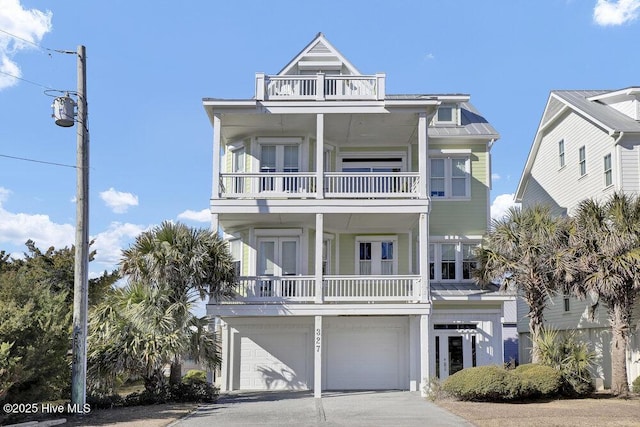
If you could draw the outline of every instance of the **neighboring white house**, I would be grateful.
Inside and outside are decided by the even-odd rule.
[[[464,367],[503,363],[503,302],[515,299],[492,290],[482,290],[474,285],[469,273],[475,264],[472,254],[489,224],[490,148],[499,135],[469,102],[469,95],[388,95],[385,90],[386,74],[363,75],[320,33],[276,75],[258,74],[247,86],[255,89],[254,97],[242,99],[204,98],[203,103],[213,127],[213,186],[211,208],[214,229],[221,229],[228,240],[241,278],[235,299],[208,302],[207,313],[220,321],[223,359],[219,384],[223,390],[283,390],[313,389],[317,397],[323,390],[386,389],[418,390],[432,376],[443,378]]]
[[[580,201],[592,197],[603,200],[616,191],[638,194],[640,189],[640,86],[617,90],[573,90],[551,91],[516,193],[516,201],[522,203],[524,207],[538,203],[550,205],[555,214],[572,214]],[[589,320],[588,311],[589,301],[579,301],[573,298],[559,296],[552,299],[550,306],[544,312],[545,323],[560,329],[580,329],[599,356],[596,372],[596,382],[598,386],[609,387],[611,378],[610,343],[611,336],[605,307],[599,307],[597,318],[593,321]],[[636,312],[628,352],[628,376],[630,382],[640,374],[640,332],[637,327],[639,317]],[[518,304],[521,360],[528,360],[529,352],[528,326],[528,320],[523,316],[527,311],[525,304],[519,299]]]

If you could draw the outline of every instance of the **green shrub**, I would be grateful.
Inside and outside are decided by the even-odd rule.
[[[207,376],[205,371],[193,369],[187,372],[182,378],[182,382],[185,384],[203,383],[207,383]]]
[[[479,367],[464,369],[449,377],[445,381],[443,385],[443,390],[448,393],[461,400],[486,401],[500,401],[513,400],[519,398],[521,394],[522,385],[519,377],[500,367],[496,366],[483,366]]]
[[[632,383],[632,392],[640,394],[640,376],[639,376],[635,378],[635,379]]]
[[[559,394],[563,383],[563,378],[561,373],[557,370],[548,366],[536,364],[526,364],[519,366],[512,371],[520,380],[522,385],[521,392],[521,397],[544,397],[553,396]]]
[[[96,394],[92,393],[86,395],[86,402],[90,405],[91,409],[111,409],[117,407],[121,407],[125,405],[125,401],[120,395],[116,394]]]
[[[217,400],[218,394],[218,389],[205,381],[206,382],[194,382],[190,384],[180,384],[171,386],[169,390],[170,400],[177,402],[213,403]]]
[[[594,390],[590,370],[595,360],[595,353],[590,351],[586,343],[578,338],[577,332],[573,330],[562,333],[552,328],[543,328],[537,342],[541,364],[554,368],[561,373],[563,380],[562,394],[573,396],[582,396],[590,394]]]

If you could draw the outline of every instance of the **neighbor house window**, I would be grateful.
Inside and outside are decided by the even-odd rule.
[[[432,197],[445,198],[465,198],[470,196],[470,159],[467,157],[457,157],[453,158],[432,158],[430,161],[430,193]]]
[[[611,154],[607,154],[604,158],[604,171],[605,187],[612,185],[612,169]]]
[[[559,167],[561,168],[565,166],[565,151],[564,140],[560,140],[558,144],[559,154]]]
[[[435,278],[435,245],[433,244],[429,244],[429,250],[428,248],[429,254],[428,253],[429,259],[429,276],[430,280],[434,280]]]
[[[584,176],[586,173],[586,148],[587,147],[583,146],[579,148],[579,168],[580,176]]]
[[[570,299],[568,295],[565,295],[563,300],[564,304],[564,312],[569,312],[570,310]]]

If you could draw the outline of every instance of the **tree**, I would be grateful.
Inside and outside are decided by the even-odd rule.
[[[537,363],[539,359],[537,344],[543,325],[543,313],[549,298],[558,288],[558,284],[572,277],[566,263],[566,253],[568,249],[568,232],[567,221],[560,217],[554,217],[547,206],[538,205],[528,208],[511,208],[503,219],[494,220],[482,246],[478,252],[478,264],[474,274],[475,280],[483,286],[500,280],[502,290],[515,288],[527,304],[532,346],[532,362]]]
[[[122,362],[132,355],[143,354],[150,364],[145,367],[147,378],[151,378],[153,369],[159,366],[154,358],[171,365],[170,382],[179,382],[182,358],[187,354],[214,364],[218,362],[217,349],[211,335],[205,332],[207,320],[194,317],[190,312],[196,295],[203,299],[208,295],[217,298],[230,294],[236,283],[235,271],[227,243],[211,230],[190,228],[180,223],[164,222],[159,226],[140,234],[130,248],[124,250],[120,267],[123,275],[127,276],[130,284],[127,292],[145,293],[163,313],[152,313],[154,307],[139,305],[130,307],[145,311],[144,315],[120,318],[123,323],[129,322],[129,326],[115,329],[136,335],[146,331],[152,339],[138,337],[136,346],[123,349],[130,352],[121,356],[122,371],[135,368]],[[155,325],[137,325],[146,316],[157,320]],[[106,338],[110,331],[105,331],[102,343],[114,342]],[[146,339],[151,347],[139,348]],[[148,326],[152,326],[151,331],[144,328]]]
[[[581,272],[571,283],[570,290],[579,297],[585,298],[588,294],[595,302],[592,307],[592,315],[601,301],[606,306],[612,331],[611,352],[612,383],[611,387],[614,394],[627,394],[629,390],[627,378],[626,352],[631,324],[632,311],[640,288],[640,202],[638,198],[620,193],[615,193],[605,202],[588,199],[579,204],[574,217],[573,230],[570,241],[573,249],[575,270]]]
[[[206,329],[208,321],[205,317],[199,318],[193,315],[191,311],[195,302],[193,298],[187,298],[185,293],[177,299],[174,290],[166,287],[152,287],[136,282],[130,282],[125,287],[113,289],[108,298],[91,312],[89,342],[89,375],[93,388],[111,392],[117,375],[143,378],[147,391],[158,392],[164,383],[164,368],[166,364],[173,363],[177,354],[191,354],[196,362],[203,362],[212,368],[218,363],[217,348],[213,333]]]
[[[52,247],[45,252],[40,251],[33,241],[28,241],[24,259],[12,259],[4,250],[0,253],[0,400],[12,402],[32,402],[40,400],[52,400],[64,397],[68,393],[71,375],[68,354],[70,346],[73,293],[74,250],[66,247],[58,250]],[[104,273],[100,278],[90,280],[89,290],[90,300],[99,299],[101,292],[117,279],[117,273]]]

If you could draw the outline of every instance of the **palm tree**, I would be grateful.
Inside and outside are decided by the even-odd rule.
[[[537,363],[539,359],[539,352],[537,347],[543,324],[543,313],[550,295],[554,293],[558,287],[558,283],[562,282],[569,273],[565,265],[565,259],[568,237],[566,220],[560,217],[554,217],[547,206],[537,205],[529,208],[510,208],[506,216],[492,222],[492,227],[478,253],[478,264],[474,274],[476,281],[483,286],[496,281],[501,281],[501,290],[516,289],[529,307],[529,325],[532,347],[532,362]]]
[[[143,378],[148,391],[157,392],[164,383],[164,366],[175,361],[176,355],[189,354],[197,362],[203,362],[212,368],[219,362],[217,345],[213,333],[207,330],[208,321],[206,317],[197,317],[190,313],[196,299],[183,298],[176,299],[174,290],[166,287],[155,288],[134,281],[121,288],[114,289],[106,299],[91,312],[89,342],[89,375],[95,387],[110,390],[117,375],[124,375]]]
[[[227,243],[211,230],[191,228],[181,223],[173,223],[165,221],[159,226],[140,234],[130,248],[123,251],[123,256],[120,264],[121,272],[131,280],[158,289],[172,290],[168,296],[171,302],[183,301],[192,297],[195,292],[203,300],[209,295],[214,298],[230,295],[236,283],[236,277],[232,259]],[[186,353],[197,353],[197,350],[178,346],[175,350],[171,363],[170,383],[178,383],[180,379],[182,357]],[[179,309],[174,314],[178,323],[193,323],[192,319]],[[191,324],[194,328],[203,327]],[[209,355],[215,358],[214,354]]]
[[[634,304],[640,288],[640,202],[638,198],[616,192],[607,201],[602,203],[592,199],[585,200],[577,207],[573,229],[570,241],[574,249],[576,269],[582,273],[572,282],[571,290],[579,297],[589,296],[596,301],[592,307],[592,315],[600,301],[607,307],[612,333],[611,351],[612,391],[616,394],[627,394],[629,390],[627,377],[626,352]]]

